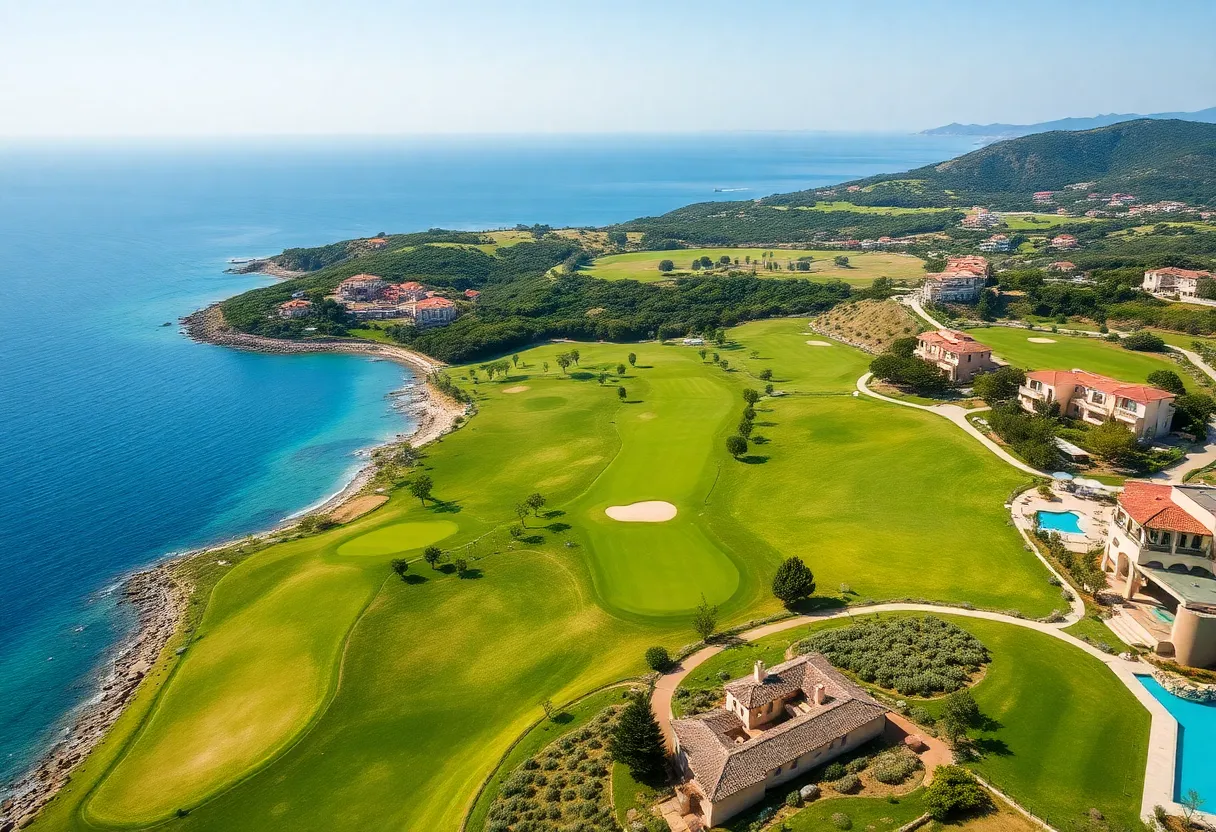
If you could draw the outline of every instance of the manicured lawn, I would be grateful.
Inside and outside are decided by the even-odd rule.
[[[844,211],[858,213],[894,215],[922,213],[932,213],[949,209],[931,208],[911,208],[876,206],[864,206],[842,201],[824,202],[820,201],[813,206],[798,206],[795,210],[834,211]]]
[[[1100,661],[1056,638],[1013,625],[949,615],[940,616],[975,634],[989,649],[993,658],[983,679],[971,689],[990,726],[975,735],[984,755],[972,768],[1058,828],[1067,828],[1091,808],[1097,808],[1109,818],[1129,825],[1138,814],[1147,750],[1149,715],[1135,698]],[[732,678],[745,674],[756,657],[771,663],[779,662],[790,644],[823,627],[842,626],[844,621],[818,623],[769,636],[753,645],[723,651],[692,673],[681,685],[692,689],[721,686],[718,671],[726,671]],[[940,708],[941,698],[922,703],[932,712]]]
[[[995,355],[1025,369],[1064,370],[1078,368],[1108,376],[1126,382],[1143,383],[1152,371],[1162,369],[1173,369],[1190,384],[1198,385],[1187,370],[1163,353],[1135,352],[1101,339],[1008,327],[988,327],[968,331],[977,340],[992,347]],[[1032,343],[1029,338],[1051,338],[1055,343]]]
[[[1097,218],[1069,216],[1062,216],[1052,213],[1036,213],[1013,216],[1003,213],[1002,218],[1005,222],[1005,229],[1013,231],[1047,231],[1061,225],[1094,222]]]
[[[1064,632],[1090,642],[1096,646],[1103,643],[1107,645],[1118,653],[1128,651],[1129,647],[1104,623],[1086,615],[1084,618],[1065,628]]]
[[[189,809],[184,824],[199,829],[363,830],[368,828],[455,829],[506,748],[539,716],[542,699],[564,703],[595,687],[643,672],[642,652],[655,643],[674,648],[694,640],[689,614],[702,595],[719,606],[723,626],[778,610],[768,588],[779,560],[794,553],[810,562],[829,600],[847,583],[856,597],[945,599],[1042,616],[1058,604],[1058,595],[1008,524],[1001,503],[1022,477],[940,417],[850,395],[869,357],[845,346],[808,347],[804,320],[778,319],[732,330],[739,343],[720,349],[732,371],[703,363],[695,349],[671,345],[579,344],[581,363],[564,376],[554,361],[565,343],[528,349],[508,379],[471,385],[480,411],[461,429],[425,450],[421,466],[434,479],[436,501],[423,507],[402,487],[376,512],[325,533],[270,547],[232,569],[218,584],[201,628],[137,734],[107,772],[95,768],[56,804],[50,829],[146,825]],[[749,461],[733,460],[723,441],[738,423],[744,387],[761,388],[764,368],[787,396],[761,401]],[[648,499],[669,500],[679,513],[665,524],[632,524],[609,520],[603,508]],[[430,540],[474,566],[469,579],[431,570],[417,558]],[[528,517],[522,541],[509,538],[516,504],[535,490],[549,498],[541,517]],[[626,404],[594,378],[633,351],[639,363],[619,381],[629,391]],[[408,584],[388,569],[393,557],[413,558]]]
[[[924,790],[920,789],[902,797],[895,798],[893,803],[885,798],[869,797],[827,797],[815,801],[799,812],[789,817],[787,822],[792,832],[827,832],[841,829],[831,819],[834,814],[842,813],[848,816],[852,824],[851,828],[858,830],[895,830],[924,814]]]
[[[911,255],[885,252],[858,252],[833,250],[742,248],[707,248],[667,251],[630,252],[598,258],[584,273],[607,280],[633,279],[643,282],[655,282],[680,276],[695,275],[690,269],[691,261],[706,255],[716,263],[721,256],[728,256],[739,261],[739,268],[744,268],[748,257],[757,262],[766,250],[780,266],[781,270],[769,271],[761,266],[756,273],[760,277],[824,280],[837,279],[856,285],[869,285],[876,277],[889,277],[893,279],[916,280],[924,276],[923,261]],[[810,272],[790,271],[785,268],[787,262],[805,256],[814,257]],[[658,264],[666,258],[673,261],[677,271],[663,273],[658,271]],[[849,257],[849,267],[839,267],[834,264],[834,258],[841,255]]]

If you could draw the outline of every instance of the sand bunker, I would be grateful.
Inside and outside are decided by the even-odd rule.
[[[624,506],[611,506],[605,509],[605,513],[612,519],[622,522],[663,522],[673,519],[677,513],[677,509],[673,504],[663,501],[643,501]]]
[[[390,497],[382,495],[366,495],[355,497],[337,508],[330,515],[332,519],[339,523],[345,523],[370,512],[387,502]]]
[[[1047,344],[1056,343],[1055,339],[1043,337],[1027,337],[1028,342],[1040,344]]]
[[[806,343],[807,345],[819,347],[828,347],[832,346],[831,342],[824,341],[820,340],[807,340]]]
[[[524,392],[530,389],[530,387],[526,385],[518,385],[503,389],[505,390],[501,391],[506,394],[516,394]]]

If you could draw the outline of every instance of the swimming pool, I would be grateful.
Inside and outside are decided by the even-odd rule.
[[[1175,619],[1174,615],[1168,611],[1157,607],[1152,607],[1152,615],[1160,621],[1168,625],[1172,625]]]
[[[1080,517],[1078,513],[1073,511],[1056,512],[1046,511],[1038,511],[1037,515],[1040,528],[1049,531],[1054,531],[1064,534],[1084,534],[1080,524]]]
[[[1136,676],[1137,680],[1164,706],[1179,724],[1174,791],[1175,801],[1192,789],[1203,795],[1212,793],[1212,785],[1216,778],[1216,755],[1211,754],[1211,749],[1216,748],[1216,705],[1193,702],[1172,695],[1155,679],[1150,676]]]

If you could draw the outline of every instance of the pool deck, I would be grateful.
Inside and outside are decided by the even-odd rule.
[[[1094,547],[1105,545],[1113,507],[1099,502],[1082,498],[1071,493],[1055,490],[1052,501],[1040,496],[1035,489],[1023,493],[1015,500],[1012,509],[1015,524],[1033,533],[1037,516],[1040,511],[1054,513],[1072,512],[1078,515],[1082,534],[1061,533],[1061,538],[1066,548],[1075,552],[1084,552]]]

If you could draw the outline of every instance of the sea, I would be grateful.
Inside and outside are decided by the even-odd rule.
[[[490,229],[527,224],[594,226],[661,213],[695,201],[756,198],[944,160],[973,148],[974,139],[919,134],[759,133],[656,135],[63,141],[0,143],[0,785],[20,775],[69,726],[73,711],[92,696],[113,652],[135,623],[115,591],[124,576],[167,555],[264,529],[336,493],[361,465],[361,452],[412,427],[387,394],[415,381],[398,365],[352,356],[252,354],[192,342],[180,332],[177,319],[211,302],[271,282],[271,277],[227,274],[228,261],[354,237],[431,228]]]

